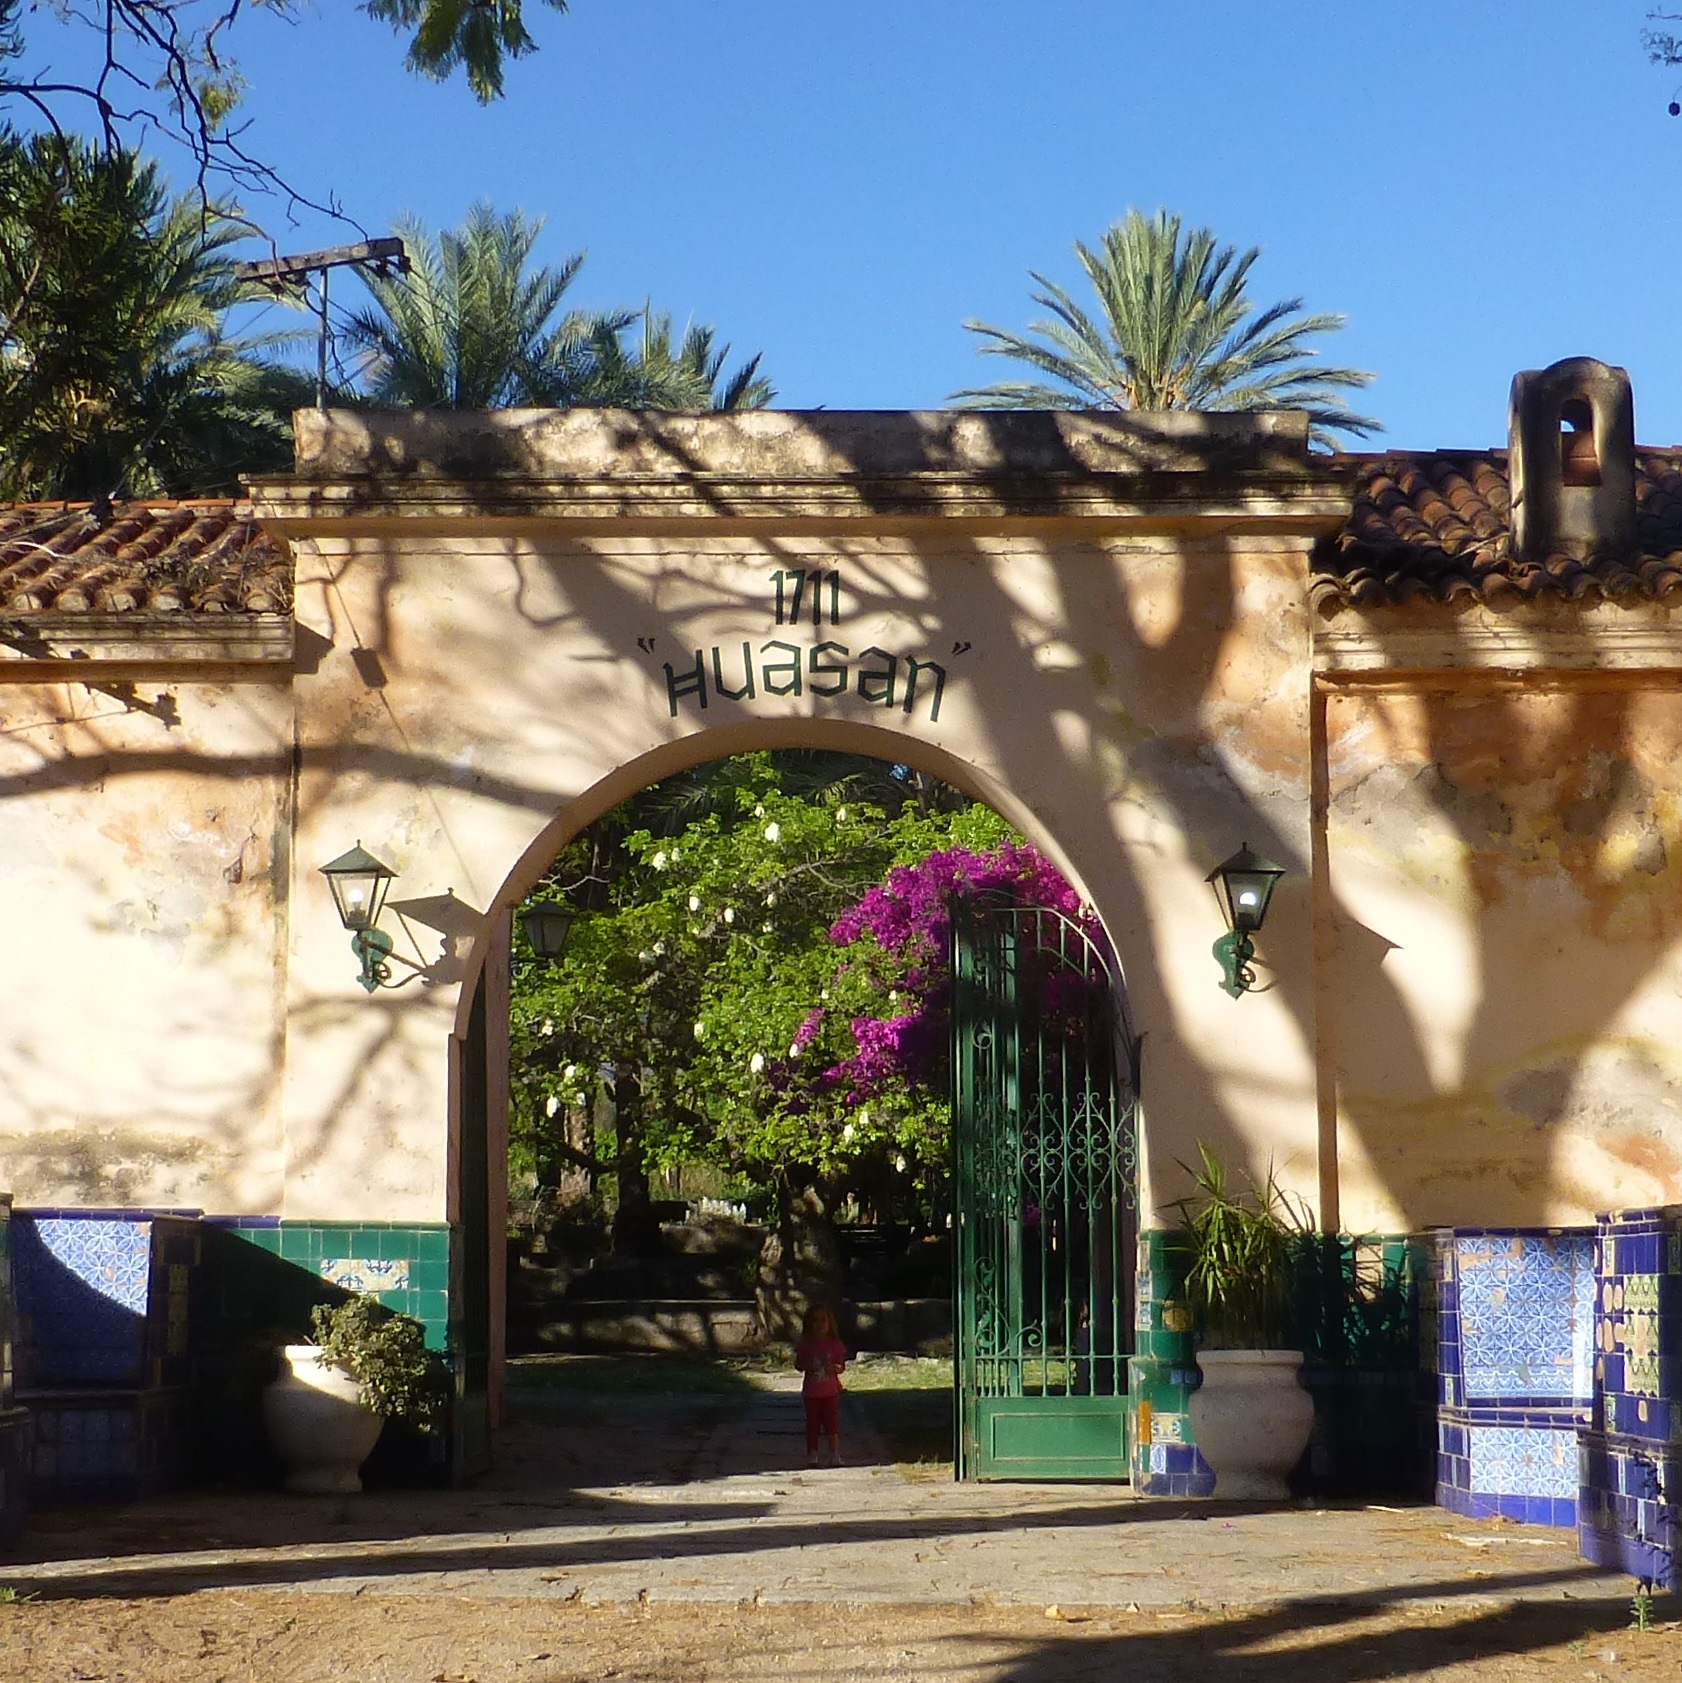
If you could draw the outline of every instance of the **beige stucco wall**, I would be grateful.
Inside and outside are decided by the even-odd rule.
[[[1418,675],[1378,687],[1332,687],[1325,700],[1330,889],[1324,1011],[1335,1071],[1344,1224],[1383,1230],[1454,1224],[1585,1223],[1599,1210],[1682,1200],[1682,1061],[1677,1032],[1682,959],[1682,698],[1666,672],[1513,674],[1460,672]]]
[[[297,536],[300,624],[319,641],[319,664],[297,682],[301,766],[292,935],[287,1102],[287,1214],[329,1218],[379,1206],[402,1218],[435,1219],[446,1205],[447,1034],[470,950],[460,941],[427,983],[364,1000],[316,868],[358,839],[402,872],[392,902],[410,906],[408,957],[431,966],[455,923],[471,942],[476,917],[515,903],[567,834],[643,783],[683,766],[760,743],[826,743],[908,760],[949,778],[995,805],[1061,859],[1097,905],[1123,959],[1136,1026],[1146,1035],[1149,1183],[1167,1197],[1179,1191],[1173,1164],[1202,1140],[1277,1165],[1312,1200],[1318,1185],[1308,890],[1307,638],[1303,618],[1305,543],[1262,537],[1237,545],[1200,536],[1092,539],[1074,527],[998,535],[871,532],[465,537],[392,525],[384,533]],[[1284,985],[1237,1003],[1222,994],[1209,946],[1222,927],[1203,874],[1245,839],[1295,865],[1264,945]],[[925,686],[910,711],[858,695],[859,654],[869,646],[944,666],[938,719]],[[773,572],[839,572],[840,623],[822,627],[777,625]],[[684,675],[717,647],[727,686],[741,689],[744,640],[757,666],[753,699],[671,694],[665,664]],[[812,693],[812,647],[845,646],[849,685],[840,696]],[[765,663],[785,661],[798,648],[805,663],[800,694],[767,695]],[[820,651],[819,687],[835,687],[838,648]]]
[[[282,1191],[283,978],[291,720],[285,677],[186,666],[114,665],[89,682],[42,677],[33,662],[0,663],[0,878],[6,900],[6,1001],[0,1013],[0,1181],[22,1204],[180,1206],[241,1214],[278,1208]]]
[[[1677,629],[1660,609],[1310,621],[1308,548],[1346,512],[1336,477],[1303,457],[1299,433],[1185,416],[1164,425],[1048,419],[1019,481],[985,423],[948,417],[514,418],[307,419],[298,478],[258,488],[259,513],[297,558],[296,629],[138,625],[0,639],[0,864],[9,905],[8,1008],[0,1016],[0,1179],[25,1204],[165,1204],[302,1218],[454,1218],[453,1041],[490,942],[564,839],[641,785],[701,760],[766,744],[831,745],[910,761],[989,801],[1064,864],[1111,931],[1144,1047],[1143,1218],[1162,1222],[1199,1141],[1282,1180],[1325,1218],[1359,1230],[1583,1220],[1598,1208],[1682,1199],[1676,1037],[1682,807]],[[1209,949],[1221,926],[1204,874],[1245,840],[1290,868],[1261,943],[1265,991],[1229,1000]],[[407,986],[365,996],[318,867],[359,840],[401,872],[387,916]],[[904,708],[905,658],[920,662],[918,694]]]

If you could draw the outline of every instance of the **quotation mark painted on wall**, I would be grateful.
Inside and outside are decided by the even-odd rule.
[[[637,647],[644,652],[651,654],[654,650],[656,640],[655,636],[647,636],[637,638]]]
[[[951,653],[955,656],[969,652],[972,647],[972,643],[968,641],[954,642]]]

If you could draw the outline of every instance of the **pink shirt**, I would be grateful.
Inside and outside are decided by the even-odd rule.
[[[839,1375],[847,1360],[847,1352],[840,1339],[832,1338],[803,1339],[797,1344],[794,1358],[796,1367],[804,1373],[802,1394],[811,1397],[831,1397],[839,1395],[842,1389]]]

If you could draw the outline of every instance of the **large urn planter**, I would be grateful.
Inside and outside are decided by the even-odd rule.
[[[263,1391],[263,1411],[270,1438],[288,1468],[285,1489],[300,1494],[354,1494],[362,1489],[359,1470],[378,1440],[384,1423],[381,1417],[359,1401],[358,1379],[322,1361],[322,1348],[311,1343],[284,1346],[281,1375]]]
[[[1314,1411],[1312,1398],[1299,1382],[1303,1355],[1296,1350],[1202,1350],[1197,1358],[1204,1382],[1190,1398],[1189,1411],[1195,1444],[1216,1476],[1214,1496],[1230,1500],[1284,1501],[1290,1496],[1286,1480],[1301,1458],[1313,1429]]]

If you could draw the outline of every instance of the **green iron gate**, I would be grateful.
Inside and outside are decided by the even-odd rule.
[[[1126,1028],[1119,979],[1109,958],[1078,925],[1054,910],[998,903],[954,904],[952,930],[956,1460],[959,1479],[1125,1479],[1128,1475],[1126,1406],[1136,1217],[1137,1044]]]

